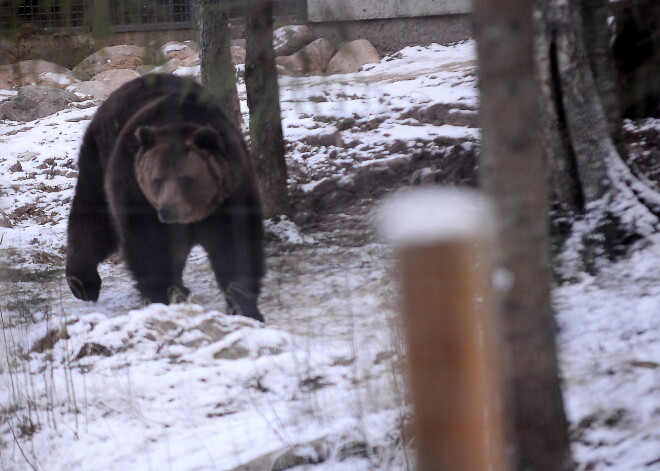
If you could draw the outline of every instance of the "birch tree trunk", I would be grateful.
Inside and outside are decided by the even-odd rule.
[[[281,121],[281,114],[275,57],[272,40],[273,33],[272,0],[254,0],[245,8],[246,28],[246,53],[245,78],[248,106],[250,110],[250,131],[252,155],[255,161],[262,191],[265,217],[269,218],[279,215],[288,215],[290,210],[287,189],[287,170],[285,160],[285,149]]]
[[[510,391],[504,415],[511,421],[510,449],[514,450],[510,461],[515,469],[522,471],[568,471],[574,468],[569,448],[568,429],[559,382],[554,334],[555,326],[549,296],[548,210],[543,159],[540,142],[538,91],[534,74],[532,9],[531,0],[477,0],[475,7],[480,83],[480,110],[482,131],[481,175],[483,188],[492,198],[499,228],[495,263],[511,282],[511,288],[502,296],[502,314],[505,345],[510,366],[507,381]]]
[[[198,42],[200,49],[200,59],[202,82],[213,95],[221,101],[229,116],[233,116],[240,128],[242,119],[236,86],[235,69],[231,59],[230,46],[230,31],[228,19],[227,3],[222,0],[195,0],[195,14],[198,30]]]

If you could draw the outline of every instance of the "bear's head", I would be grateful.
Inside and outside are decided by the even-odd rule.
[[[136,178],[143,194],[156,210],[160,222],[184,224],[200,221],[215,211],[234,189],[235,179],[230,175],[231,167],[227,159],[227,150],[218,132],[210,126],[187,125],[185,126],[165,126],[161,127],[141,126],[134,132],[140,146],[136,156],[135,165]]]

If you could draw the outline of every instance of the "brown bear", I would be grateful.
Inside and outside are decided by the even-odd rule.
[[[113,92],[97,111],[84,136],[78,161],[79,173],[68,224],[66,279],[73,294],[79,299],[97,301],[101,286],[97,266],[119,247],[142,295],[152,302],[169,303],[191,292],[183,286],[182,275],[188,254],[194,245],[200,244],[208,254],[217,282],[225,295],[229,312],[264,320],[256,305],[264,269],[262,212],[254,167],[239,129],[215,99],[193,80],[169,75],[150,75],[129,82]]]

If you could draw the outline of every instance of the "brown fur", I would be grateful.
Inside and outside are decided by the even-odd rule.
[[[260,201],[254,168],[239,128],[227,116],[217,102],[193,81],[165,75],[152,75],[127,83],[112,94],[99,109],[85,135],[79,158],[79,175],[69,220],[67,250],[67,280],[74,295],[80,299],[96,301],[102,284],[96,267],[119,246],[143,296],[154,302],[169,303],[174,292],[176,300],[186,296],[190,291],[183,286],[182,274],[189,251],[199,243],[207,252],[219,286],[225,294],[229,311],[262,320],[257,303],[263,271],[263,230]]]

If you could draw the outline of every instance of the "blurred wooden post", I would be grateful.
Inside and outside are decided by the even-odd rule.
[[[418,471],[505,471],[501,411],[496,397],[500,395],[497,379],[498,364],[493,347],[493,305],[490,292],[490,265],[487,253],[492,231],[491,217],[481,198],[471,191],[437,190],[417,190],[394,199],[383,211],[384,230],[397,246],[403,295],[403,324],[406,334],[411,393],[415,416],[417,467]]]

